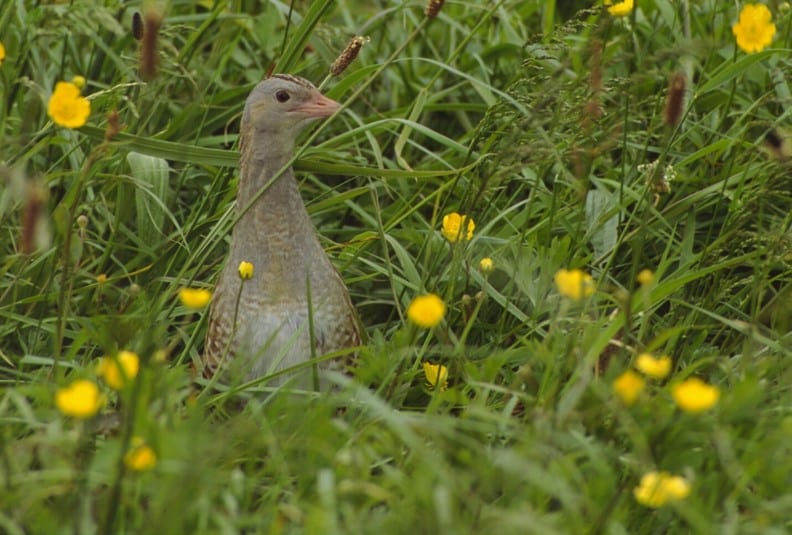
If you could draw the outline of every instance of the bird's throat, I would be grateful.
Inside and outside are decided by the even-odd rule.
[[[237,198],[237,211],[242,213],[232,232],[230,266],[236,266],[243,260],[253,263],[258,273],[265,273],[287,285],[303,286],[308,272],[318,255],[324,254],[302,199],[291,167],[280,173],[291,157],[262,159],[254,157],[243,163]]]

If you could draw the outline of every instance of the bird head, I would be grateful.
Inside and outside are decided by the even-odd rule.
[[[247,100],[243,116],[243,131],[251,127],[256,131],[267,131],[275,134],[284,142],[293,141],[302,129],[312,121],[332,115],[341,107],[339,103],[325,96],[310,82],[297,76],[282,74],[276,74],[259,83],[250,94]]]

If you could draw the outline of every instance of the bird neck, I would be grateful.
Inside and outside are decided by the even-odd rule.
[[[317,254],[323,253],[290,166],[277,177],[273,179],[289,162],[292,156],[294,143],[280,139],[266,132],[257,131],[252,138],[246,136],[242,141],[240,167],[240,179],[237,197],[237,211],[244,211],[255,197],[253,205],[242,214],[233,229],[231,247],[232,259],[237,257],[253,262],[256,267],[272,272],[293,269],[301,270],[303,265],[310,265]]]

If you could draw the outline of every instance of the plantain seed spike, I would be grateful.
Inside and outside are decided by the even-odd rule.
[[[429,0],[426,7],[425,12],[426,16],[431,19],[436,17],[442,8],[445,0]]]
[[[336,76],[340,75],[357,57],[363,45],[370,41],[369,37],[355,36],[349,42],[342,52],[332,64],[330,68],[331,75]]]

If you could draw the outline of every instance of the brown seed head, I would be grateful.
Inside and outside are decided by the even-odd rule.
[[[107,114],[107,118],[108,122],[105,132],[104,138],[106,142],[110,141],[122,130],[122,125],[120,124],[118,112],[116,110],[112,110]]]
[[[436,17],[444,4],[445,0],[429,0],[426,7],[425,12],[426,16],[431,19]]]
[[[679,122],[682,116],[684,107],[686,84],[686,79],[683,73],[679,72],[674,74],[669,84],[668,92],[666,97],[664,117],[666,125],[671,126],[676,126]]]
[[[163,17],[162,13],[158,9],[151,7],[143,14],[143,32],[141,44],[140,59],[140,69],[141,77],[147,81],[152,80],[156,74],[157,68],[157,43],[159,30],[161,26]]]
[[[330,73],[334,76],[340,75],[357,57],[363,45],[370,41],[369,37],[356,36],[351,39],[343,51],[332,64],[330,68]]]
[[[36,248],[36,242],[40,227],[43,223],[44,209],[47,198],[47,191],[41,183],[33,182],[27,186],[26,196],[21,216],[21,226],[20,244],[21,252],[26,255],[33,253]]]
[[[597,120],[601,118],[604,114],[602,107],[596,94],[594,94],[585,104],[583,108],[583,113],[581,119],[581,126],[586,130],[591,130]]]
[[[135,40],[139,41],[142,39],[144,30],[143,25],[143,21],[140,12],[133,12],[131,30],[133,36]]]
[[[589,60],[590,72],[590,85],[592,93],[596,94],[601,92],[603,87],[602,81],[603,77],[602,72],[602,42],[598,39],[594,39],[591,45],[591,54]]]

